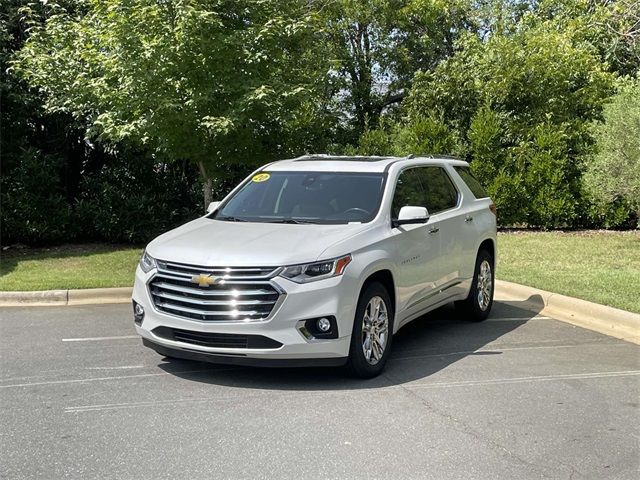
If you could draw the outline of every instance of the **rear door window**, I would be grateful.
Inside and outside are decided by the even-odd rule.
[[[458,203],[459,193],[453,183],[449,176],[442,167],[432,166],[418,168],[421,183],[425,193],[424,205],[430,214],[435,214],[456,207]]]

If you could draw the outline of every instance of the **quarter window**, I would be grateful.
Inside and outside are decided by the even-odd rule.
[[[471,191],[476,199],[485,198],[490,197],[480,183],[471,172],[469,167],[456,166],[454,168]]]

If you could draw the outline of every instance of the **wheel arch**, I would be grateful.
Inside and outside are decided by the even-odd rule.
[[[386,289],[390,297],[394,314],[396,311],[396,295],[395,282],[392,271],[386,268],[382,268],[380,269],[368,274],[361,286],[360,291],[360,295],[368,284],[375,282],[381,283]]]
[[[478,255],[480,251],[484,250],[488,252],[491,256],[494,262],[494,266],[495,266],[496,256],[496,249],[495,240],[492,238],[487,238],[481,242],[477,250]]]

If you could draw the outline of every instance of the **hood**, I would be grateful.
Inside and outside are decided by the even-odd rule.
[[[202,217],[157,237],[148,245],[147,250],[152,257],[163,260],[195,265],[232,267],[247,266],[281,266],[313,262],[329,247],[367,229],[368,224],[338,225],[289,224],[278,224],[222,221]]]

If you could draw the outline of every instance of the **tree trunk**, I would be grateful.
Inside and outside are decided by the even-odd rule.
[[[212,200],[212,180],[207,173],[206,169],[203,162],[199,162],[198,164],[202,178],[203,186],[204,206],[205,212]]]

